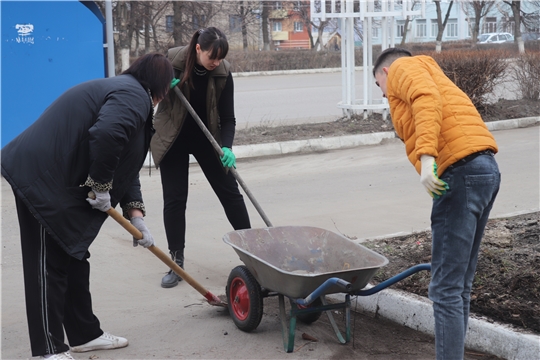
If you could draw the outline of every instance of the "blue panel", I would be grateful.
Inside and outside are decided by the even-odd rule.
[[[1,119],[2,125],[1,146],[5,145],[35,121],[49,104],[67,89],[83,81],[105,77],[105,62],[103,46],[104,28],[102,20],[80,1],[0,1],[1,19],[1,70],[2,74],[1,85]]]

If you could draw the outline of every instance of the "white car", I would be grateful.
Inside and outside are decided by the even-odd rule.
[[[514,40],[514,36],[509,33],[487,33],[479,35],[478,39],[478,43],[481,44],[487,44],[489,43],[496,44],[508,42],[513,42]]]

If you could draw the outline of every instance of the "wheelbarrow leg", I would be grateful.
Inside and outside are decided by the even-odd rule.
[[[282,328],[282,332],[284,348],[287,353],[291,353],[294,348],[294,342],[296,322],[296,315],[291,312],[291,315],[289,327],[287,326],[284,295],[278,294],[279,302],[280,316]],[[292,302],[290,306],[293,306]]]
[[[350,324],[350,295],[347,293],[345,303],[345,318],[346,330],[345,339],[342,335],[330,310],[326,311],[325,312],[331,324],[340,343],[344,344],[349,342],[351,337]],[[328,305],[328,304],[324,296],[321,296],[321,299],[324,306]]]
[[[299,309],[298,304],[290,298],[290,305],[291,305],[289,326],[287,326],[287,315],[285,307],[285,298],[283,294],[278,294],[279,300],[280,317],[282,329],[282,333],[284,348],[287,353],[291,353],[294,349],[295,331],[297,316],[297,314],[308,313],[319,310],[326,313],[337,337],[339,342],[342,344],[348,343],[351,339],[350,316],[350,307],[351,303],[349,294],[346,294],[345,302],[337,304],[328,304],[324,295],[320,297],[322,305],[319,309]],[[338,327],[332,313],[334,309],[345,309],[345,314],[346,332],[344,337]]]

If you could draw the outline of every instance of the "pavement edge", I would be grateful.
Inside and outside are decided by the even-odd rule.
[[[510,326],[476,317],[471,313],[466,340],[466,348],[486,353],[510,360],[531,360],[540,358],[540,335],[518,331]],[[373,314],[395,322],[421,332],[434,336],[434,319],[431,299],[399,290],[385,289],[370,296],[358,296],[352,302],[351,310]],[[497,216],[503,218],[539,211],[540,208]],[[329,298],[342,302],[345,300],[345,295],[340,293],[328,295]],[[374,238],[369,240],[375,240],[393,237],[407,233],[398,233]],[[360,244],[367,239],[363,239],[355,242]],[[370,283],[365,289],[373,287]]]
[[[329,137],[323,137],[315,139],[300,140],[235,146],[234,151],[237,158],[250,158],[264,156],[270,156],[283,155],[349,148],[365,145],[377,145],[386,139],[396,139],[395,132],[378,132],[375,133]],[[487,122],[486,125],[490,131],[504,130],[534,126],[540,123],[540,116]]]

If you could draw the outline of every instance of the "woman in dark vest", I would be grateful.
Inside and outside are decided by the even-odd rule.
[[[232,151],[236,123],[234,113],[233,80],[230,70],[230,64],[224,59],[228,51],[228,43],[224,34],[214,26],[196,31],[188,46],[172,48],[167,52],[175,71],[175,77],[179,79],[179,87],[224,152],[224,156],[220,158],[187,109],[173,91],[159,106],[156,116],[156,133],[151,142],[151,149],[156,166],[160,167],[164,204],[164,222],[169,249],[172,258],[180,267],[184,268],[184,256],[186,221],[186,206],[188,194],[188,182],[189,154],[194,156],[224,208],[227,218],[235,230],[250,228],[248,212],[234,176],[226,169],[235,165],[235,157]],[[162,278],[161,287],[168,288],[176,286],[181,279],[177,274],[171,271]]]
[[[53,359],[72,359],[69,346],[64,343],[64,329],[73,353],[124,347],[128,345],[127,339],[105,333],[93,311],[89,285],[90,269],[88,249],[107,217],[106,211],[120,203],[125,215],[144,237],[132,245],[150,246],[155,242],[143,220],[145,209],[140,189],[139,172],[145,160],[153,132],[153,108],[166,96],[173,77],[173,67],[164,55],[153,53],[141,57],[119,76],[88,81],[70,88],[51,104],[33,124],[3,148],[1,154],[1,173],[13,188],[20,227],[27,316],[32,355]],[[91,189],[96,195],[95,200],[87,197]]]

